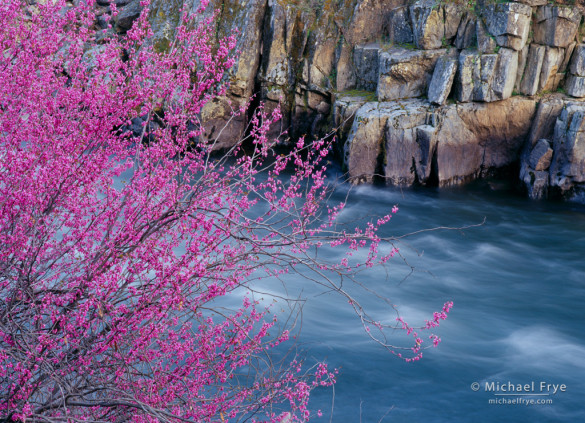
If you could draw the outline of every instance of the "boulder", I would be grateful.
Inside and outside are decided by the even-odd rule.
[[[532,43],[530,46],[527,58],[526,66],[520,87],[520,93],[531,96],[536,94],[538,90],[543,61],[546,50],[545,46]]]
[[[377,89],[377,96],[380,101],[386,101],[407,98],[411,98],[426,95],[436,62],[442,56],[446,54],[446,49],[434,50],[412,50],[394,47],[380,53],[379,58],[379,77]]]
[[[520,93],[520,87],[522,80],[526,67],[529,50],[529,46],[527,43],[523,49],[518,52],[518,66],[515,85],[515,90]]]
[[[463,16],[458,27],[457,33],[456,37],[454,41],[456,48],[461,49],[467,49],[471,47],[476,45],[477,41],[476,35],[477,31],[476,25],[477,19],[473,13],[469,12]]]
[[[484,12],[485,20],[488,32],[495,37],[498,45],[516,50],[521,50],[526,43],[528,37],[530,26],[530,20],[532,12],[532,8],[527,5],[519,3],[498,3],[494,4],[488,4],[485,8]]]
[[[410,13],[412,25],[415,44],[420,49],[438,49],[442,47],[445,34],[444,12],[442,7],[436,5],[434,0],[417,0],[410,8]]]
[[[393,10],[404,6],[404,0],[350,0],[328,1],[320,8],[315,9],[303,6],[302,3],[308,6],[310,2],[299,2],[295,1],[278,1],[288,5],[295,10],[309,10],[320,15],[319,19],[313,27],[322,28],[327,28],[331,22],[339,31],[328,31],[332,33],[338,32],[338,36],[331,42],[333,56],[328,56],[335,65],[327,76],[331,76],[335,83],[335,90],[340,91],[345,91],[356,87],[356,71],[353,61],[354,46],[360,45],[379,40],[389,32],[389,25]],[[323,38],[332,36],[327,33]],[[269,0],[275,4],[276,0]]]
[[[498,53],[498,58],[496,67],[491,86],[491,97],[489,101],[497,101],[509,98],[512,95],[516,79],[518,64],[518,52],[514,50],[505,48],[501,48]]]
[[[444,45],[451,45],[457,35],[460,23],[462,20],[465,13],[465,9],[460,5],[453,3],[447,3],[443,5],[444,21]]]
[[[354,120],[343,149],[343,163],[348,172],[349,181],[353,184],[372,183],[377,175],[381,175],[381,168],[384,136],[384,132],[387,120],[392,111],[398,107],[396,103],[367,102],[356,111]]]
[[[413,43],[414,38],[408,6],[394,8],[390,13],[390,16],[388,24],[388,31],[390,38],[390,42],[394,44],[404,44]]]
[[[115,18],[116,28],[117,32],[125,32],[129,30],[132,26],[134,21],[139,17],[142,10],[141,1],[139,0],[132,0],[131,2],[124,6]]]
[[[153,32],[153,40],[155,45],[155,49],[159,51],[167,51],[174,40],[175,34],[175,30],[179,23],[181,18],[181,12],[184,5],[184,0],[153,0],[149,6],[149,19]]]
[[[585,77],[585,44],[580,44],[576,46],[576,47],[572,56],[572,59],[570,63],[570,73],[576,76]]]
[[[527,167],[522,169],[520,176],[521,181],[523,182],[527,190],[529,198],[535,200],[539,200],[547,198],[548,194],[549,180],[549,173],[546,171],[536,171]]]
[[[533,40],[535,43],[558,47],[566,48],[576,37],[581,20],[581,14],[578,9],[573,7],[551,6],[546,5],[538,8],[535,15],[534,34]]]
[[[424,133],[424,128],[429,118],[429,104],[420,100],[410,100],[391,103],[393,107],[389,108],[389,113],[385,131],[385,154],[383,167],[386,184],[397,186],[410,186],[416,183],[425,184],[429,178],[431,169],[431,162],[434,152],[435,140],[431,139],[434,128],[430,128],[430,134]]]
[[[475,51],[464,50],[459,57],[459,71],[456,77],[456,97],[459,102],[477,101],[490,102],[502,100],[511,97],[517,76],[518,60],[518,52],[510,49],[501,48],[498,54],[480,54]]]
[[[457,34],[464,12],[464,8],[460,5],[452,3],[439,4],[434,0],[418,0],[409,9],[415,44],[421,49],[437,49],[451,44]]]
[[[476,76],[479,74],[481,65],[479,56],[475,51],[469,50],[464,50],[459,54],[458,65],[458,71],[455,80],[455,94],[457,102],[466,102],[473,101],[474,97],[474,85]]]
[[[581,192],[585,186],[585,105],[582,103],[569,103],[563,110],[556,123],[554,131],[553,144],[553,161],[550,167],[550,180],[551,186],[562,196],[566,198],[573,198]]]
[[[439,105],[444,104],[451,90],[457,69],[457,60],[455,57],[443,56],[438,59],[438,60],[435,66],[432,78],[429,87],[428,94],[428,98],[431,103]]]
[[[516,2],[525,4],[532,7],[541,6],[545,5],[550,1],[548,0],[515,0]]]
[[[337,96],[333,105],[333,120],[338,137],[339,143],[343,145],[351,129],[357,110],[371,99],[366,96],[358,95],[348,95],[341,94]]]
[[[324,22],[318,22],[318,28],[312,32],[312,36],[310,40],[308,57],[304,63],[303,76],[303,80],[308,84],[314,84],[331,91],[336,89],[335,65],[336,59],[336,53],[339,43],[339,30],[333,22],[326,21]]]
[[[539,139],[551,139],[553,135],[553,131],[556,121],[565,105],[564,97],[559,94],[551,96],[547,97],[544,101],[540,101],[538,107],[537,111],[533,120],[531,130],[527,140],[525,154],[523,154],[527,157]]]
[[[473,134],[483,148],[482,163],[483,169],[498,168],[511,164],[519,159],[520,153],[530,129],[536,110],[536,100],[523,97],[512,97],[506,100],[495,103],[469,103],[457,105],[457,113],[463,123]]]
[[[565,50],[565,52],[563,60],[559,69],[559,73],[565,73],[567,70],[572,57],[574,52],[577,45],[577,44],[574,40]]]
[[[560,81],[558,74],[564,58],[565,49],[547,46],[545,52],[541,69],[541,73],[539,79],[539,91],[553,91],[557,89]]]
[[[528,160],[528,164],[530,168],[536,171],[544,171],[549,169],[552,159],[553,151],[549,143],[546,139],[540,139],[536,144],[532,150],[529,156]]]
[[[577,76],[573,75],[569,75],[566,82],[565,87],[567,94],[573,97],[581,98],[585,97],[585,77]]]
[[[477,56],[477,60],[480,65],[478,70],[477,68],[474,77],[473,101],[478,101],[487,102],[491,101],[491,87],[493,78],[496,76],[497,72],[496,68],[498,60],[498,54],[482,54]]]
[[[483,21],[479,19],[476,24],[477,44],[478,51],[483,54],[486,53],[494,53],[496,49],[497,45],[496,40],[488,32]]]
[[[380,45],[376,43],[371,43],[364,45],[356,46],[354,50],[354,63],[356,70],[356,87],[360,90],[375,91],[378,83],[379,61],[379,57]]]

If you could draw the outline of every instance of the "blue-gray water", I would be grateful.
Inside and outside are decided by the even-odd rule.
[[[440,226],[460,227],[485,222],[483,226],[462,230],[429,231],[409,238],[401,244],[401,250],[416,271],[402,282],[409,269],[397,257],[388,264],[387,273],[378,269],[361,276],[360,282],[393,300],[407,320],[420,323],[450,299],[456,305],[438,332],[443,340],[438,349],[426,350],[422,362],[406,363],[394,357],[368,339],[348,305],[335,295],[310,296],[304,309],[301,344],[314,359],[325,358],[331,366],[340,368],[333,409],[333,423],[382,422],[434,423],[449,422],[585,422],[585,208],[573,205],[533,202],[502,192],[491,192],[487,187],[434,191],[404,191],[373,187],[361,187],[352,190],[345,218],[387,213],[395,203],[401,209],[384,231],[385,235],[397,235]],[[566,385],[565,392],[547,396],[498,396],[484,389],[489,383],[535,384],[535,393],[546,394],[548,390],[540,390],[541,382]],[[310,408],[323,410],[323,417],[317,421],[329,421],[331,417],[332,390],[324,390],[313,394]],[[494,400],[553,400],[546,404],[489,404]],[[392,320],[395,316],[383,310],[378,302],[365,300],[383,319]],[[481,388],[476,392],[470,388],[475,381]],[[341,199],[347,189],[342,186],[337,199]]]

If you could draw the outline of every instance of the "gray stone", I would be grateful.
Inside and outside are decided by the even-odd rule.
[[[303,76],[303,80],[310,84],[315,84],[327,90],[332,91],[336,89],[335,85],[336,81],[334,70],[336,61],[336,52],[338,49],[340,32],[335,23],[327,20],[314,31],[310,39],[314,48],[309,48],[309,54],[304,63]]]
[[[583,188],[585,183],[585,105],[582,103],[569,103],[563,110],[556,122],[553,141],[553,161],[550,167],[550,184],[564,197],[569,198],[573,197],[576,191]]]
[[[410,8],[410,13],[415,44],[420,49],[436,49],[441,48],[445,34],[444,16],[442,7],[438,7],[433,0],[417,0]]]
[[[546,139],[540,139],[533,148],[528,160],[528,165],[536,171],[542,171],[547,170],[550,166],[552,158],[553,151],[549,143]]]
[[[513,97],[494,103],[468,103],[457,106],[458,115],[464,123],[479,141],[483,148],[482,165],[485,170],[506,166],[518,160],[527,135],[529,133],[536,109],[536,100],[523,97]]]
[[[473,100],[476,101],[488,102],[492,101],[491,89],[492,87],[492,81],[497,72],[498,54],[484,54],[482,55],[478,55],[478,60],[480,63],[479,73],[474,74],[474,81]]]
[[[549,0],[515,0],[516,2],[525,4],[532,7],[541,6],[546,5],[547,4]]]
[[[416,128],[416,139],[419,149],[415,158],[414,163],[415,171],[418,183],[425,185],[432,178],[437,176],[431,174],[433,170],[432,161],[435,155],[438,141],[437,136],[437,128],[430,125],[421,125]]]
[[[97,0],[96,4],[103,6],[108,6],[112,3],[113,3],[118,7],[123,6],[128,4],[132,0]]]
[[[498,3],[496,4],[490,4],[485,7],[485,17],[487,29],[490,34],[496,37],[496,41],[500,46],[511,48],[515,50],[521,50],[526,43],[528,37],[530,26],[530,19],[532,12],[531,7],[520,3]]]
[[[584,77],[585,75],[585,44],[580,44],[576,46],[573,54],[572,59],[570,63],[570,73],[574,75]]]
[[[370,100],[369,97],[357,95],[340,95],[335,100],[333,107],[333,120],[339,140],[339,145],[343,145],[351,129],[357,110]]]
[[[497,46],[496,40],[488,33],[482,20],[478,20],[476,24],[477,38],[477,43],[478,51],[483,54],[484,53],[494,53]]]
[[[426,94],[433,72],[437,60],[446,53],[446,49],[434,50],[412,50],[401,48],[391,48],[388,50],[380,53],[379,60],[380,60],[379,77],[377,89],[377,96],[380,101],[384,101],[408,98],[418,97]]]
[[[454,42],[455,46],[459,49],[467,49],[471,47],[476,45],[477,41],[476,36],[477,31],[476,28],[476,19],[474,13],[467,13],[461,20],[458,28],[457,35]]]
[[[569,75],[566,81],[565,88],[568,94],[574,97],[581,98],[585,97],[585,77],[577,76],[573,75]]]
[[[571,59],[574,51],[577,44],[574,40],[565,50],[563,61],[560,66],[558,72],[561,73],[565,73],[568,68]]]
[[[518,52],[518,66],[515,85],[515,90],[520,92],[520,87],[524,73],[526,68],[528,52],[529,52],[529,46],[527,43],[523,49]]]
[[[491,97],[490,101],[496,101],[506,99],[512,96],[516,78],[518,65],[518,52],[511,49],[501,48],[498,54],[498,59],[491,86]]]
[[[452,43],[457,35],[459,26],[464,14],[465,14],[464,9],[461,5],[450,3],[443,4],[444,22],[445,27],[444,32],[444,44],[452,44]]]
[[[390,35],[390,43],[403,44],[411,43],[414,41],[414,37],[412,29],[410,16],[408,7],[405,6],[396,8],[391,11],[388,26],[388,32]]]
[[[356,87],[361,90],[371,91],[375,91],[378,83],[379,61],[379,54],[380,48],[379,44],[373,43],[364,45],[356,46],[354,50],[354,63],[356,70]]]
[[[531,96],[536,94],[538,90],[540,77],[545,51],[546,51],[545,46],[532,43],[530,46],[528,54],[526,67],[522,81],[520,85],[520,93]]]
[[[552,91],[558,88],[559,79],[556,77],[562,64],[564,57],[564,49],[546,46],[539,82],[539,91]]]
[[[510,49],[503,48],[496,54],[479,54],[473,51],[462,51],[459,58],[459,71],[456,77],[456,97],[459,102],[477,101],[486,102],[490,102],[502,100],[511,97],[517,76],[518,60],[518,52]]]
[[[356,79],[355,70],[353,66],[353,47],[347,43],[343,43],[340,51],[335,73],[336,75],[336,91],[344,91],[355,87],[356,83]]]
[[[442,56],[438,60],[435,66],[432,78],[429,87],[428,98],[430,102],[438,105],[444,104],[451,90],[457,69],[457,59],[452,57]]]
[[[455,90],[456,100],[459,102],[466,102],[473,101],[474,97],[473,93],[474,89],[475,77],[479,74],[481,65],[479,56],[476,52],[469,50],[465,50],[460,53],[458,63],[458,71],[455,80]]]
[[[116,23],[116,29],[121,32],[126,32],[131,28],[133,23],[140,15],[142,8],[140,5],[141,0],[133,0],[121,10],[115,19]]]
[[[549,173],[545,171],[536,171],[528,167],[524,167],[521,172],[520,179],[524,182],[529,198],[535,200],[539,200],[547,198],[548,193],[549,181]]]
[[[514,97],[497,103],[471,103],[447,105],[434,109],[426,102],[415,99],[400,101],[364,104],[357,112],[345,147],[344,161],[353,183],[371,182],[382,169],[387,183],[400,186],[408,186],[416,183],[425,184],[432,180],[442,186],[461,184],[518,161],[535,112],[536,100],[520,97]]]
[[[458,112],[480,103],[467,103],[463,105],[452,105],[445,108],[441,117],[435,137],[438,141],[436,147],[436,179],[440,187],[464,184],[480,177],[483,163],[484,151],[477,136],[473,131],[474,118],[469,123],[464,121]]]
[[[427,181],[431,168],[431,163],[435,141],[425,138],[422,127],[426,124],[429,112],[429,104],[418,100],[411,100],[403,102],[395,102],[393,107],[390,111],[386,125],[385,140],[384,175],[387,183],[396,186],[410,186],[417,182],[423,185]]]
[[[578,30],[581,19],[581,15],[577,8],[557,6],[543,6],[538,8],[535,15],[534,36],[534,42],[556,47],[566,47],[574,40]]]
[[[532,124],[531,130],[527,141],[526,152],[526,157],[540,138],[550,139],[553,135],[553,130],[555,126],[555,123],[561,112],[565,104],[561,96],[554,96],[544,101],[540,102]]]
[[[370,102],[365,104],[357,110],[352,126],[344,146],[344,167],[348,170],[349,181],[353,184],[372,183],[377,175],[381,176],[383,158],[382,154],[387,120],[395,113],[406,109],[402,102]],[[418,100],[411,101],[405,104],[424,104]]]

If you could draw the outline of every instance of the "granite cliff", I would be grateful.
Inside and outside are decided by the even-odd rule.
[[[366,183],[378,180],[397,186],[425,185],[442,186],[457,185],[510,170],[532,199],[556,197],[585,202],[585,41],[584,6],[580,0],[551,1],[543,0],[211,0],[209,9],[219,12],[217,37],[237,29],[239,57],[231,73],[229,94],[208,104],[202,115],[207,137],[225,147],[246,132],[246,114],[231,119],[231,111],[247,104],[250,99],[265,101],[269,109],[280,103],[285,117],[274,132],[276,136],[286,129],[289,136],[316,136],[336,127],[338,135],[338,151],[351,183]],[[172,39],[182,6],[198,7],[200,0],[154,0],[151,15],[158,42],[163,49]],[[114,31],[125,32],[141,8],[139,0],[115,0],[120,10]],[[97,0],[104,13],[109,13],[106,0]]]

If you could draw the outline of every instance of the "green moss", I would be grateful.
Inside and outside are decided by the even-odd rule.
[[[336,93],[338,96],[357,97],[362,97],[368,102],[374,102],[378,101],[378,99],[376,93],[371,91],[366,91],[362,90],[352,89],[353,90],[348,90]]]

